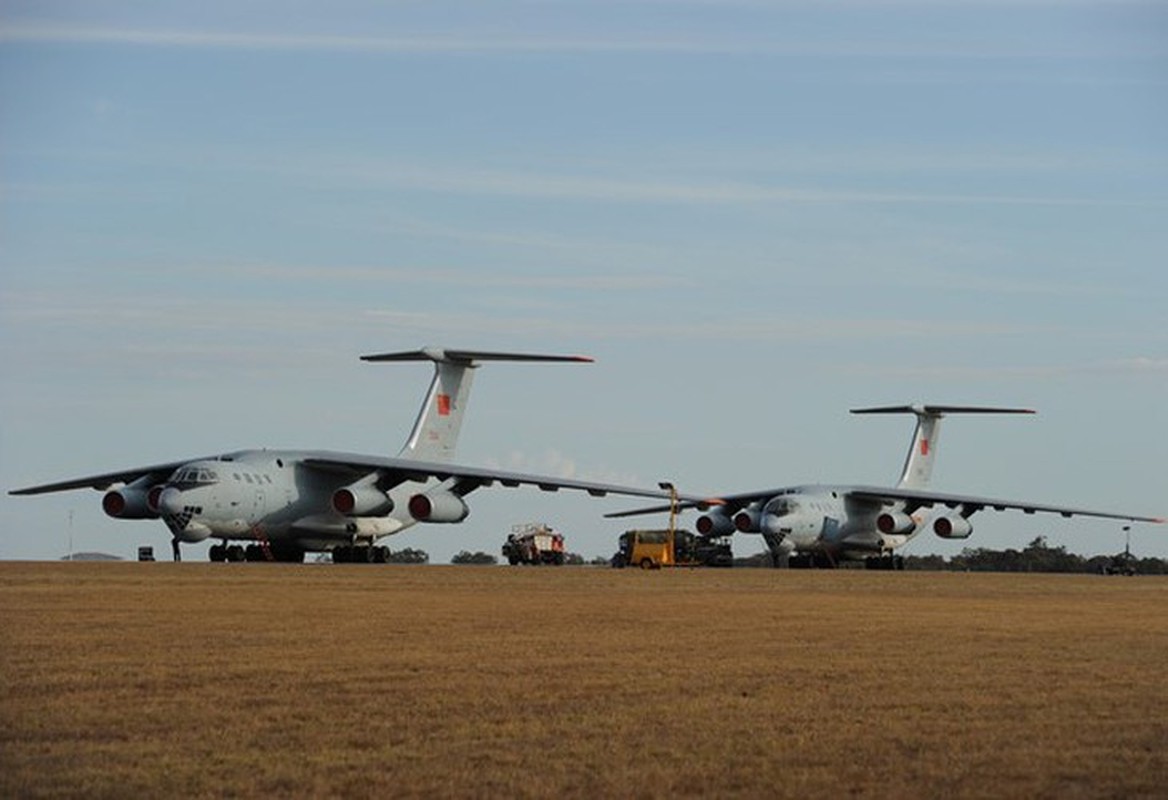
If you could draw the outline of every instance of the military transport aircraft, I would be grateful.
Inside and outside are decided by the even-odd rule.
[[[419,522],[458,523],[470,514],[465,497],[477,488],[498,483],[506,487],[532,485],[546,491],[574,488],[598,497],[611,493],[661,498],[662,491],[463,466],[451,463],[476,368],[481,361],[592,362],[592,358],[426,348],[414,351],[362,356],[368,362],[431,361],[435,366],[433,379],[409,438],[396,458],[320,451],[246,450],[145,466],[11,491],[11,495],[31,495],[83,488],[106,491],[101,505],[109,516],[121,519],[162,519],[171,532],[174,560],[181,560],[180,544],[219,539],[208,551],[211,561],[271,560],[302,561],[307,551],[331,551],[334,561],[385,561],[389,551],[376,541]]]
[[[938,405],[915,405],[854,409],[855,414],[915,413],[917,424],[900,479],[896,487],[805,485],[717,496],[709,500],[692,500],[607,514],[611,518],[696,508],[705,512],[695,523],[699,534],[718,537],[736,532],[761,533],[778,566],[807,567],[834,567],[842,560],[862,560],[868,568],[891,569],[903,568],[903,559],[892,552],[927,528],[943,539],[964,539],[972,535],[971,515],[983,509],[1016,509],[1028,514],[1048,511],[1066,517],[1077,515],[1161,523],[1164,519],[931,491],[927,488],[936,454],[941,417],[954,413],[988,413],[1033,414],[1032,410]]]

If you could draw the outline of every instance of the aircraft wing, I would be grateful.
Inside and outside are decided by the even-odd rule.
[[[478,488],[498,483],[506,487],[525,485],[535,486],[544,491],[557,491],[561,489],[579,490],[600,497],[610,494],[659,498],[668,496],[668,492],[658,489],[645,489],[621,485],[577,480],[544,475],[471,467],[442,462],[431,462],[408,459],[328,452],[306,453],[303,464],[323,471],[360,476],[376,471],[395,478],[397,483],[412,481],[422,482],[430,478],[442,480],[456,479],[463,494]]]
[[[1164,524],[1165,519],[1124,513],[1108,512],[1044,504],[923,490],[864,486],[841,487],[786,487],[700,499],[688,497],[677,505],[678,511],[694,508],[704,510],[713,505],[722,506],[728,515],[754,502],[763,502],[777,496],[814,488],[821,490],[828,488],[855,499],[880,505],[897,502],[905,502],[910,513],[921,507],[931,508],[938,505],[954,508],[962,507],[970,514],[983,509],[1001,510],[1014,509],[1029,514],[1040,512],[1058,514],[1064,517],[1085,516]],[[605,518],[617,518],[671,511],[669,504],[627,510],[606,514]]]
[[[1001,510],[1012,509],[1028,514],[1040,512],[1058,514],[1064,517],[1084,516],[1154,523],[1164,523],[1166,519],[1114,512],[1108,512],[970,495],[952,494],[927,490],[854,486],[844,490],[853,498],[884,503],[902,501],[907,504],[909,513],[919,508],[940,505],[955,509],[960,507],[969,514],[984,509]]]
[[[729,515],[756,501],[768,500],[778,495],[795,491],[798,487],[785,487],[752,492],[711,496],[679,495],[679,501],[676,506],[677,512],[695,508],[704,511],[713,506],[719,506]],[[668,512],[673,508],[670,504],[665,504],[632,509],[605,514],[605,518],[618,518]]]
[[[116,484],[128,484],[147,476],[152,476],[154,480],[160,482],[166,479],[179,467],[197,460],[217,460],[224,457],[221,455],[198,458],[188,458],[173,462],[133,468],[15,490],[10,491],[9,494],[18,496],[33,495],[86,488],[91,488],[103,491]]]

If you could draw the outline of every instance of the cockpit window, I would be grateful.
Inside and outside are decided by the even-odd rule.
[[[775,515],[782,516],[792,513],[795,509],[795,503],[786,499],[776,499],[769,504],[767,508],[768,512]]]
[[[217,483],[219,479],[217,472],[205,468],[183,467],[176,470],[167,481],[171,484],[182,487],[190,487]]]

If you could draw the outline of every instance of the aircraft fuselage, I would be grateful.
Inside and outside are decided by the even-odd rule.
[[[211,538],[281,542],[307,550],[323,550],[339,543],[369,542],[415,523],[407,511],[408,497],[426,487],[426,483],[406,482],[387,493],[389,500],[378,514],[342,514],[333,506],[336,493],[354,483],[354,475],[305,468],[303,461],[310,454],[294,451],[251,450],[235,453],[213,460],[199,460],[180,466],[164,481],[147,485],[137,482],[111,492],[104,504],[111,516],[126,518],[161,518],[176,539],[190,544]],[[146,498],[144,507],[135,505],[134,500],[139,494]],[[114,494],[123,500],[111,499]]]
[[[880,516],[891,511],[903,513],[902,507],[873,507],[871,503],[856,502],[843,488],[810,486],[790,490],[763,503],[760,508],[738,516],[735,521],[740,531],[762,534],[773,551],[781,555],[789,555],[796,552],[822,553],[835,560],[861,558],[889,552],[902,545],[917,532],[923,521],[921,517],[909,517],[911,528],[885,533],[877,528]]]

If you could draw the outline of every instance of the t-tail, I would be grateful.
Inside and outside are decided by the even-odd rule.
[[[469,351],[428,347],[421,350],[361,356],[362,360],[371,362],[430,361],[435,365],[434,377],[409,437],[398,457],[429,461],[449,461],[453,458],[474,375],[473,371],[480,361],[560,362],[591,363],[590,357]]]
[[[910,413],[917,415],[917,424],[897,488],[924,488],[929,483],[935,459],[941,419],[947,414],[960,413],[1019,414],[1032,414],[1036,412],[1029,409],[959,406],[931,405],[912,405],[857,409],[850,410],[855,414],[877,414]]]

